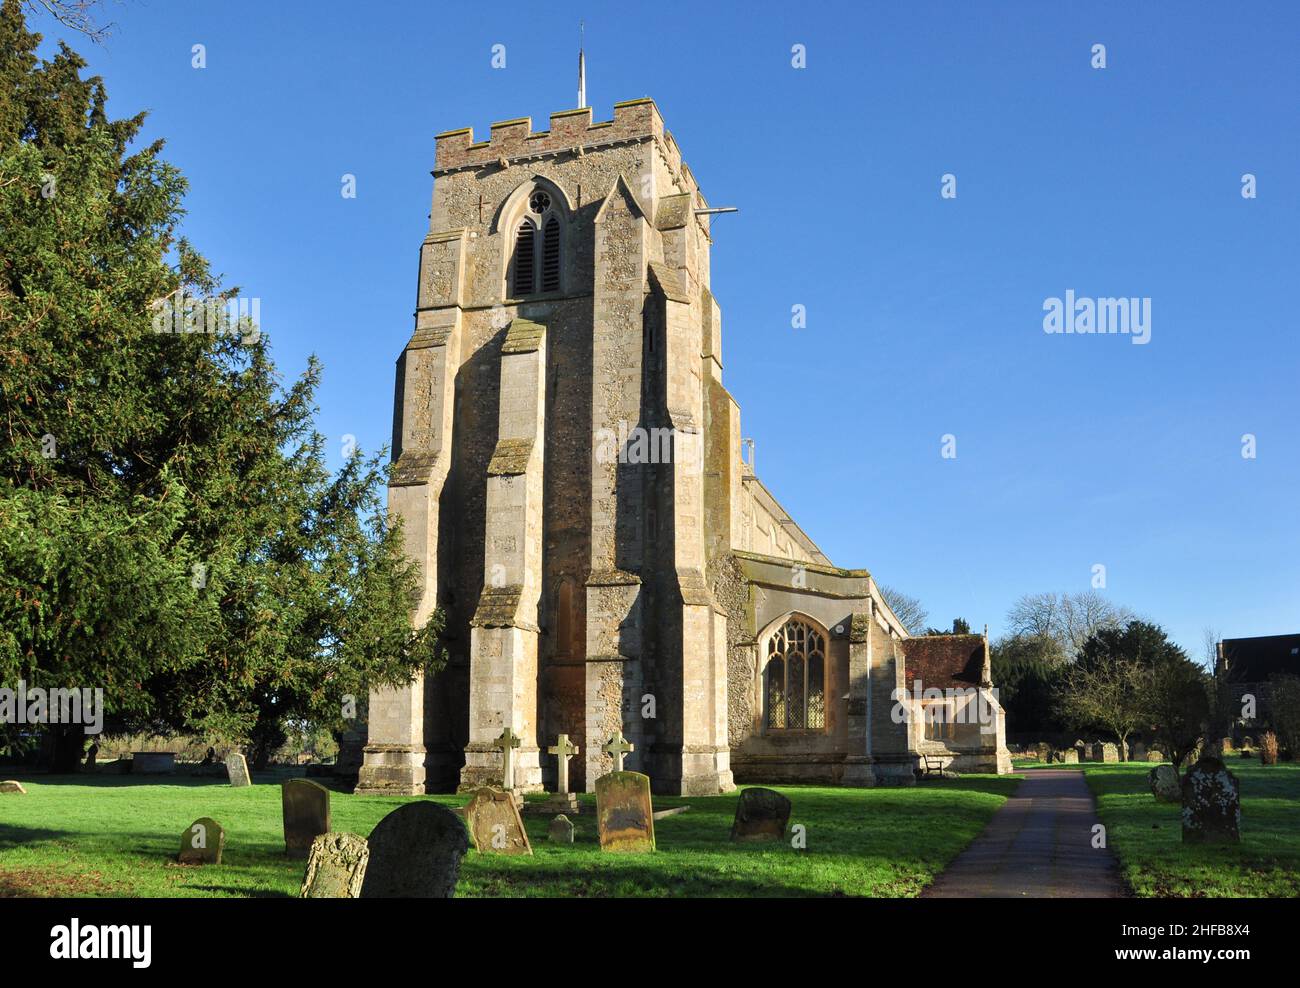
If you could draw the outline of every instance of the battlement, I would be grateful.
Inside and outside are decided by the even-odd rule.
[[[550,115],[550,130],[533,132],[531,118],[524,117],[491,124],[489,141],[475,142],[472,127],[436,134],[435,173],[496,164],[502,157],[508,160],[547,156],[601,145],[652,138],[660,139],[679,163],[680,155],[670,135],[666,134],[662,118],[654,101],[648,97],[615,103],[613,120],[593,123],[591,107],[561,111]]]

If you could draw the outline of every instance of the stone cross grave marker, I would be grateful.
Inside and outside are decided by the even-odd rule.
[[[220,864],[225,842],[225,832],[221,825],[211,818],[200,818],[183,831],[178,859],[181,864]]]
[[[493,746],[502,751],[502,788],[506,790],[514,790],[514,750],[520,747],[521,739],[515,735],[508,725],[499,737],[493,742]]]
[[[477,851],[483,854],[532,854],[532,849],[521,819],[518,806],[511,792],[488,787],[480,787],[465,808],[465,819],[472,840]]]
[[[650,852],[655,850],[654,822],[649,776],[631,771],[615,771],[596,780],[597,817],[599,840],[602,851]]]
[[[361,898],[451,898],[455,891],[461,861],[468,848],[468,837],[464,823],[454,812],[436,803],[422,801],[402,805],[387,815],[376,825],[369,838],[370,858],[361,889]]]
[[[623,773],[623,765],[624,755],[633,752],[635,746],[625,740],[620,730],[600,749],[613,757],[613,773]]]
[[[251,778],[245,756],[237,752],[229,755],[225,761],[229,782],[232,787],[243,787],[251,785]]]
[[[557,739],[557,744],[548,748],[547,753],[557,756],[557,783],[556,792],[552,794],[543,803],[531,804],[528,808],[535,807],[537,812],[545,815],[570,813],[575,814],[580,813],[580,805],[576,794],[570,792],[569,771],[569,758],[580,753],[579,747],[571,742],[568,734],[560,734]]]
[[[571,744],[568,734],[560,734],[557,739],[557,745],[547,748],[549,754],[557,756],[557,794],[569,794],[569,758],[580,753],[578,745]]]
[[[317,783],[304,779],[291,779],[282,784],[283,826],[287,856],[298,858],[306,858],[316,837],[331,830],[330,791]]]
[[[350,833],[326,833],[316,837],[311,846],[300,898],[359,898],[370,855],[369,845],[365,839]]]

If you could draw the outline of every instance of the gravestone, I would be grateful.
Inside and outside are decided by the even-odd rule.
[[[773,790],[759,787],[743,789],[737,804],[731,834],[732,842],[767,841],[780,840],[784,838],[791,811],[791,803],[785,796]]]
[[[1107,742],[1093,748],[1100,748],[1100,757],[1095,757],[1093,760],[1105,763],[1118,763],[1120,760],[1118,746],[1114,743]]]
[[[1160,750],[1152,748],[1148,751],[1146,759],[1147,762],[1160,762],[1164,761],[1164,755]]]
[[[251,785],[251,778],[245,756],[240,753],[232,753],[227,758],[225,763],[230,784],[233,787],[243,787]]]
[[[369,845],[365,839],[350,833],[326,833],[316,837],[311,846],[300,898],[359,898],[370,857]]]
[[[1171,764],[1161,764],[1152,768],[1148,775],[1149,787],[1156,800],[1160,802],[1181,802],[1181,784],[1176,770]]]
[[[331,830],[330,791],[317,783],[304,779],[293,779],[282,783],[282,799],[283,827],[287,856],[295,858],[306,858],[316,837]]]
[[[1238,780],[1217,757],[1204,756],[1184,776],[1181,787],[1182,809],[1182,835],[1184,843],[1218,844],[1239,842],[1241,812]]]
[[[1085,762],[1089,760],[1088,753],[1088,746],[1081,740],[1076,740],[1072,747],[1074,748],[1077,754],[1077,762]]]
[[[479,853],[490,854],[533,854],[513,793],[489,787],[479,787],[465,808],[465,819],[472,842]]]
[[[1051,747],[1045,742],[1040,742],[1035,747],[1036,757],[1039,762],[1046,763],[1050,761]]]
[[[548,840],[555,843],[568,844],[573,844],[575,828],[572,822],[565,815],[559,814],[551,821],[548,827]]]
[[[601,851],[650,852],[656,850],[649,776],[629,771],[615,771],[596,780],[597,821]]]
[[[211,864],[220,865],[225,842],[224,829],[212,818],[199,818],[182,833],[180,851],[178,859],[181,864]]]
[[[133,752],[131,773],[137,775],[146,774],[173,774],[175,770],[175,752]]]
[[[17,780],[5,780],[0,783],[0,793],[26,794],[25,788]]]
[[[382,819],[371,832],[368,842],[370,857],[361,891],[361,898],[451,898],[454,894],[462,859],[468,847],[468,837],[464,823],[451,810],[432,802],[420,801],[401,806]]]
[[[539,813],[579,814],[580,810],[577,795],[569,791],[569,759],[580,752],[579,746],[571,743],[568,734],[560,734],[557,739],[557,744],[547,748],[547,753],[557,757],[557,790],[536,808]]]
[[[1146,746],[1143,742],[1139,741],[1129,745],[1127,760],[1131,762],[1145,762],[1147,759],[1147,750]]]
[[[1077,764],[1079,761],[1079,754],[1077,750],[1073,748],[1069,748],[1061,750],[1057,754],[1057,758],[1060,763],[1065,764]]]

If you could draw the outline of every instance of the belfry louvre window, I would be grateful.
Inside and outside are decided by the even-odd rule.
[[[792,616],[768,641],[765,680],[766,727],[773,730],[825,729],[825,641],[823,635],[808,622]]]
[[[518,230],[514,254],[513,293],[516,298],[531,294],[535,291],[535,229],[530,219],[525,219],[521,223]]]
[[[545,292],[558,291],[560,286],[560,232],[558,219],[552,215],[546,222],[543,232],[542,267],[541,290]]]
[[[539,189],[532,193],[528,201],[528,214],[519,222],[511,260],[510,291],[512,296],[518,298],[538,293],[557,292],[561,290],[561,224],[549,194]]]

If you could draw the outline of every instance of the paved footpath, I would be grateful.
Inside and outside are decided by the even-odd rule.
[[[1116,860],[1111,850],[1092,848],[1092,827],[1098,822],[1094,800],[1079,770],[1029,770],[1011,798],[997,811],[982,834],[922,893],[923,897],[1113,897],[1124,895]]]

